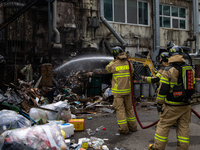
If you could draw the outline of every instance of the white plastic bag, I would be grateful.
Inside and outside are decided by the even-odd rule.
[[[31,122],[23,116],[14,111],[10,110],[1,110],[0,113],[0,134],[7,130],[15,129],[18,128],[22,128],[31,126]]]
[[[42,119],[44,123],[45,122],[48,120],[60,120],[69,121],[67,120],[71,119],[71,112],[69,107],[68,102],[67,100],[63,101],[59,101],[59,102],[46,105],[40,107],[46,108],[48,109],[57,111],[57,113],[55,112],[44,110],[36,108],[31,108],[30,113],[29,111],[29,115],[32,119],[37,120]]]
[[[40,125],[34,125],[36,126],[21,129],[17,129],[5,131],[2,135],[3,138],[4,136],[4,144],[5,142],[9,144],[11,144],[9,145],[16,144],[21,145],[21,150],[25,150],[29,148],[40,150],[52,149],[53,150],[65,150],[67,149],[67,145],[65,144],[64,139],[61,133],[59,128],[56,123],[48,123],[50,124]]]

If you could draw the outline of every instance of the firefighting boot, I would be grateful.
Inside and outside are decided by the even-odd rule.
[[[150,149],[148,150],[153,150],[153,144],[149,144],[148,148]]]

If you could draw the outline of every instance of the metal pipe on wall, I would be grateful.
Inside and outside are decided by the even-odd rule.
[[[104,0],[100,0],[100,16],[104,16]]]
[[[57,0],[55,0],[53,3],[53,11],[52,9],[53,13],[52,11],[53,15],[53,21],[52,19],[53,25],[53,30],[55,34],[55,43],[60,43],[60,33],[57,29],[56,26],[57,28],[56,20],[57,22],[57,16],[56,18],[57,12]]]
[[[160,27],[159,12],[159,0],[152,0],[154,1],[153,4],[153,15],[154,31],[154,41],[155,39],[154,44],[154,52],[152,58],[153,61],[156,62],[156,58],[159,54],[160,48]]]
[[[100,18],[101,20],[104,24],[110,31],[117,39],[122,45],[124,48],[127,44],[126,43],[121,37],[113,28],[102,15]]]
[[[198,27],[199,19],[198,10],[199,4],[198,0],[193,0],[193,36],[195,40],[195,47],[196,53],[192,53],[188,55],[194,56],[197,56],[199,52],[199,34]]]
[[[49,32],[48,37],[49,35],[49,63],[51,63],[52,57],[51,43],[51,0],[48,0],[48,28]]]
[[[156,35],[154,34],[155,32],[155,11],[154,7],[155,5],[155,1],[153,0],[153,5],[152,9],[153,13],[153,35]],[[155,36],[153,36],[153,51],[154,53],[156,49],[155,48]]]

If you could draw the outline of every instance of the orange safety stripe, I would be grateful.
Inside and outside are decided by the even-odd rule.
[[[173,92],[174,97],[175,96],[179,96],[182,95],[182,91],[178,92]]]

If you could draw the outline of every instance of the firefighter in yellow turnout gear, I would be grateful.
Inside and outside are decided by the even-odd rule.
[[[162,52],[160,55],[160,62],[161,66],[159,70],[158,71],[158,72],[155,77],[141,76],[141,78],[145,81],[149,83],[157,83],[157,87],[159,86],[160,79],[162,76],[162,74],[164,70],[168,65],[169,67],[168,61],[169,57],[169,53],[167,52]],[[159,113],[159,120],[160,118],[160,111]],[[156,88],[156,93],[157,91],[157,90]],[[157,126],[156,124],[155,126]]]
[[[115,59],[106,66],[106,70],[110,73],[112,73],[112,84],[111,91],[114,97],[113,106],[116,111],[118,126],[119,124],[119,130],[118,128],[119,133],[127,134],[129,131],[133,131],[133,132],[137,130],[137,124],[132,105],[131,90],[131,79],[132,75],[129,70],[129,65],[124,54],[122,49],[120,47],[116,47],[112,49],[112,53]],[[133,67],[131,64],[132,70],[133,72]]]
[[[144,82],[153,83],[158,83],[159,82],[163,72],[165,68],[165,67],[169,66],[168,61],[169,57],[169,53],[168,52],[164,52],[160,54],[160,60],[161,66],[159,70],[158,71],[158,72],[155,77],[141,76],[142,80],[146,81]]]
[[[182,65],[186,62],[182,56],[183,52],[182,48],[178,46],[175,46],[170,49],[169,55],[170,55],[168,62],[171,65],[165,69],[163,73],[161,78],[156,101],[157,101],[157,105],[158,111],[160,111],[161,112],[160,119],[157,125],[156,131],[154,139],[154,144],[150,144],[149,147],[150,150],[164,150],[167,142],[169,132],[172,125],[177,121],[177,128],[176,132],[177,136],[177,150],[188,150],[189,148],[189,126],[191,114],[191,106],[189,102],[184,102],[185,99],[177,100],[174,94],[178,95],[183,92],[174,92],[175,86],[176,88],[179,84],[180,78],[179,71],[176,65]],[[163,109],[162,105],[164,104],[166,105]],[[195,83],[195,79],[191,81]],[[194,76],[194,72],[192,70],[193,74]]]

